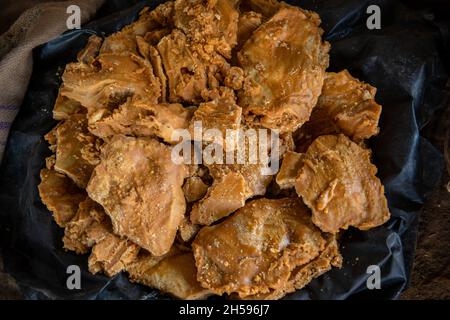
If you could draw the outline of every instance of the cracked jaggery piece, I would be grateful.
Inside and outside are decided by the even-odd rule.
[[[147,41],[143,37],[137,36],[136,40],[140,54],[150,62],[152,66],[155,75],[160,82],[161,90],[161,97],[159,98],[159,102],[167,102],[167,78],[164,71],[161,58],[156,48]],[[167,33],[170,34],[170,31]]]
[[[88,41],[86,45],[77,55],[77,60],[84,63],[89,64],[93,62],[95,58],[98,54],[102,43],[102,38],[97,36],[98,35],[93,35],[88,38]]]
[[[186,34],[190,41],[194,43],[198,43],[204,46],[206,51],[216,51],[227,58],[231,58],[231,49],[236,45],[237,39],[237,26],[239,14],[236,7],[237,0],[208,0],[204,1],[200,0],[175,0],[175,26]]]
[[[210,52],[201,45],[192,44],[184,33],[178,29],[174,29],[170,34],[161,39],[157,46],[167,80],[169,94],[168,92],[168,102],[184,102],[196,104],[226,95],[230,96],[234,96],[234,92],[223,85],[226,77],[228,76],[227,83],[236,86],[240,85],[235,76],[239,72],[232,68],[225,58],[216,52]]]
[[[41,200],[52,213],[55,221],[59,226],[64,227],[75,215],[78,209],[79,203],[85,199],[86,193],[75,185],[72,180],[64,175],[53,170],[46,169],[42,169],[40,173],[41,181],[38,187]]]
[[[54,166],[55,170],[66,175],[70,178],[81,188],[86,187],[92,173],[94,166],[89,159],[98,157],[98,152],[96,149],[96,138],[88,132],[86,116],[83,114],[74,114],[67,119],[60,123],[56,129],[56,160]]]
[[[256,29],[262,24],[262,14],[252,11],[247,11],[239,15],[237,34],[237,44],[235,50],[239,51],[245,43],[251,36]]]
[[[375,175],[377,170],[370,160],[370,151],[359,146],[343,134],[337,135],[327,135],[318,137],[309,147],[304,157],[303,164],[296,181],[295,187],[298,194],[313,212],[312,221],[325,232],[335,233],[342,229],[347,229],[350,225],[362,230],[366,230],[382,224],[388,220],[390,216],[384,192],[384,188],[379,179]]]
[[[186,173],[185,165],[175,165],[171,159],[171,148],[151,138],[135,138],[116,135],[111,140],[102,150],[101,161],[94,171],[86,190],[92,199],[101,204],[112,221],[114,232],[119,235],[127,238],[155,255],[162,255],[168,252],[174,240],[178,226],[183,218],[186,207],[182,186]]]
[[[87,199],[80,203],[79,208],[75,216],[66,226],[63,240],[65,249],[73,251],[79,254],[86,254],[91,247],[92,249],[88,262],[89,271],[93,273],[103,272],[110,277],[121,271],[136,258],[140,248],[128,240],[120,238],[112,233],[111,222],[101,206],[88,197],[85,198]]]
[[[61,95],[62,94],[58,94],[53,109],[53,118],[56,120],[62,120],[67,119],[72,115],[77,113],[81,113],[85,112],[85,111],[81,104],[77,101],[73,100]]]
[[[237,152],[232,151],[227,154],[234,156],[234,164],[226,164],[226,157],[223,164],[215,163],[206,165],[213,180],[212,184],[204,198],[194,204],[191,214],[191,220],[196,223],[204,224],[208,225],[230,214],[244,205],[246,200],[259,195],[264,195],[268,186],[272,180],[274,176],[263,174],[262,170],[265,166],[261,159],[257,159],[253,164],[251,160],[251,152],[249,140],[247,138],[244,142],[244,147],[247,151],[244,155],[243,163],[238,163],[240,159]]]
[[[296,268],[309,262],[318,256],[325,246],[326,242],[319,229],[312,224],[309,211],[297,198],[269,199],[262,198],[250,202],[220,224],[202,228],[196,237],[192,245],[198,271],[197,278],[203,286],[220,295],[224,293],[237,293],[241,298],[257,294],[262,294],[285,287],[293,272]]]
[[[161,102],[166,103],[168,100],[167,96],[168,92],[168,80],[164,70],[161,57],[157,49],[153,46],[152,45],[149,49],[149,58],[153,68],[155,74],[159,79],[161,83]]]
[[[174,29],[170,34],[166,36],[158,43],[157,47],[167,79],[168,89],[168,101],[173,103],[178,102],[183,102],[198,104],[214,96],[220,96],[220,89],[224,90],[222,85],[226,76],[231,72],[236,72],[236,70],[230,71],[230,65],[220,54],[205,52],[204,48],[191,45],[185,34],[178,29]],[[226,92],[225,94],[231,95]]]
[[[294,188],[296,179],[301,167],[303,164],[302,160],[305,155],[291,151],[287,151],[284,155],[281,166],[279,172],[276,177],[276,181],[282,190],[283,189]]]
[[[380,116],[382,107],[375,100],[376,88],[373,87],[351,76],[347,69],[337,73],[330,72],[326,74],[321,94],[308,122],[303,125],[296,134],[298,145],[301,151],[305,151],[315,138],[322,135],[342,133],[348,136],[349,138],[358,143],[375,135],[379,132],[378,123]]]
[[[271,175],[263,175],[261,170],[265,166],[259,163],[253,164],[250,163],[238,164],[213,164],[208,166],[210,173],[214,180],[221,180],[225,176],[231,172],[240,173],[238,174],[242,175],[245,181],[245,194],[246,200],[254,196],[264,195],[267,187],[272,180],[273,176]]]
[[[319,16],[315,13],[290,6],[280,8],[274,16],[260,26],[247,41],[237,56],[246,76],[243,89],[240,94],[239,104],[243,107],[243,112],[248,121],[257,123],[267,128],[279,129],[281,133],[294,131],[307,121],[313,108],[316,104],[321,91],[325,74],[325,70],[328,66],[328,58],[329,44],[321,39],[323,31],[319,26],[320,22]]]
[[[182,242],[189,242],[193,239],[200,229],[202,227],[197,224],[192,223],[187,215],[186,215],[180,224],[180,225],[178,229],[178,234]]]
[[[188,45],[186,36],[180,30],[173,30],[171,34],[165,37],[158,43],[157,48],[161,57],[165,73],[168,79],[169,94],[168,98],[170,102],[176,102],[185,101],[191,103],[201,102],[201,92],[207,88],[207,82],[206,67],[200,59],[194,55]]]
[[[90,131],[97,136],[105,139],[113,136],[117,134],[129,135],[139,137],[158,137],[168,143],[176,143],[179,141],[172,139],[172,134],[179,129],[187,129],[193,112],[179,104],[168,104],[164,103],[158,104],[152,104],[141,102],[136,102],[128,101],[114,110],[108,115],[90,125]]]
[[[73,251],[79,254],[87,253],[90,248],[105,238],[112,230],[111,224],[102,207],[91,199],[88,197],[84,201],[79,204],[79,207],[77,212],[73,219],[68,223],[65,229],[65,233],[63,239],[65,249]]]
[[[88,263],[89,271],[94,274],[100,272],[104,272],[107,276],[111,277],[123,270],[131,263],[135,260],[138,254],[140,247],[126,239],[122,239],[115,235],[110,233],[108,233],[105,237],[94,245],[90,257],[89,255]]]
[[[161,93],[161,85],[159,80],[154,74],[151,62],[133,53],[103,53],[98,56],[92,64],[75,63],[68,64],[63,75],[63,84],[60,90],[61,95],[65,96],[73,100],[77,101],[87,109],[89,123],[93,123],[99,119],[110,113],[111,109],[123,103],[129,98],[149,103],[157,103]]]
[[[335,236],[326,236],[327,240],[327,243],[325,247],[316,258],[309,262],[296,268],[292,273],[289,280],[284,287],[276,290],[272,290],[268,293],[245,297],[246,299],[267,300],[273,300],[280,299],[287,294],[303,288],[314,279],[320,276],[334,267],[340,268],[342,265],[342,257],[339,251],[339,246]]]
[[[143,284],[160,290],[180,299],[192,300],[205,298],[211,294],[208,290],[202,287],[196,278],[196,271],[195,262],[191,251],[182,251],[174,247],[168,254],[162,257],[154,257],[150,255],[145,255],[141,257],[127,268],[131,281]]]

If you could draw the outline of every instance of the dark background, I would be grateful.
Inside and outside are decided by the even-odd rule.
[[[419,220],[419,234],[417,243],[416,254],[412,275],[410,288],[402,295],[402,299],[450,299],[450,185],[449,178],[450,164],[447,156],[447,164],[440,183],[436,190],[428,195],[426,204],[421,212]],[[449,152],[450,120],[450,101],[448,107],[438,112],[431,121],[422,128],[422,135],[431,141],[436,148],[444,154]],[[6,31],[22,12],[43,0],[15,0],[13,1],[2,1],[2,9],[0,13],[0,34]],[[443,28],[450,29],[450,11],[449,0],[437,0],[433,1],[426,1],[431,13],[439,19],[448,22],[443,24]],[[13,280],[2,272],[2,261],[0,253],[0,299],[9,299],[20,298],[20,294]],[[108,8],[113,4],[117,9],[117,1],[109,0],[99,11],[99,15],[105,14],[109,12]],[[404,1],[409,5],[418,7],[425,5],[420,1]],[[450,56],[446,62],[448,68],[450,63]],[[450,90],[450,82],[447,82],[447,90]],[[139,2],[131,0],[130,3]]]

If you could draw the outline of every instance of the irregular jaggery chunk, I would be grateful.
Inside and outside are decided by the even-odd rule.
[[[378,123],[380,116],[382,107],[374,100],[377,89],[351,76],[347,69],[338,73],[327,73],[325,79],[321,94],[308,122],[303,125],[296,134],[299,147],[302,151],[306,151],[307,148],[315,138],[321,135],[343,133],[357,143],[363,140],[375,135],[379,132]]]
[[[125,239],[121,239],[112,233],[112,229],[111,222],[101,206],[87,196],[86,200],[80,203],[79,208],[75,216],[66,226],[63,240],[65,249],[73,251],[79,254],[86,254],[92,246],[92,250],[88,262],[89,271],[93,273],[103,272],[108,276],[112,276],[123,270],[125,267],[135,259],[139,250],[138,246]]]
[[[342,229],[347,229],[350,225],[362,230],[366,230],[382,224],[388,220],[390,216],[384,192],[384,188],[380,181],[375,175],[377,170],[370,160],[370,151],[359,146],[344,135],[329,135],[318,137],[307,150],[295,186],[297,192],[312,211],[312,222],[325,232],[335,233]]]
[[[288,6],[282,8],[269,20],[261,25],[247,41],[238,55],[239,60],[246,77],[239,102],[248,121],[258,123],[266,128],[279,129],[281,133],[294,131],[307,121],[313,108],[316,104],[322,88],[325,70],[328,66],[328,58],[329,44],[322,41],[321,37],[323,30],[319,28],[320,20],[318,14],[293,7]]]
[[[171,155],[171,148],[153,139],[145,138],[135,138],[116,135],[111,140],[102,150],[101,161],[94,171],[86,190],[92,199],[101,204],[112,221],[114,233],[127,238],[155,255],[162,255],[168,252],[174,240],[177,229],[185,213],[185,201],[182,186],[186,173],[184,165],[177,165],[172,162]]]
[[[170,102],[176,102],[185,101],[191,103],[197,103],[202,101],[201,94],[203,90],[207,89],[207,77],[205,64],[197,57],[193,53],[188,44],[186,36],[180,30],[174,30],[171,34],[165,37],[158,43],[157,48],[161,57],[165,72],[168,79],[169,94],[168,98]]]
[[[264,195],[267,187],[272,180],[273,176],[267,175],[262,174],[262,169],[264,165],[259,163],[253,164],[248,163],[240,164],[234,163],[236,164],[213,164],[208,166],[211,175],[215,181],[220,181],[227,175],[231,172],[238,173],[243,176],[245,183],[245,195],[246,199],[259,195]]]
[[[55,221],[59,226],[64,227],[75,215],[78,209],[79,203],[86,198],[86,193],[75,185],[72,180],[62,174],[52,170],[46,169],[42,169],[40,173],[41,181],[38,187],[41,200],[52,213]]]
[[[150,255],[145,255],[141,257],[127,268],[131,282],[137,282],[168,293],[176,298],[189,300],[206,298],[210,293],[207,289],[203,288],[196,279],[197,272],[192,252],[188,252],[182,251],[174,247],[165,257],[154,257]]]
[[[312,224],[308,210],[299,199],[293,198],[276,199],[272,200],[261,198],[248,203],[233,215],[221,223],[213,226],[201,228],[192,245],[198,271],[197,278],[203,287],[210,289],[216,294],[230,293],[236,293],[242,298],[251,295],[268,293],[272,290],[285,287],[293,272],[296,268],[309,262],[318,256],[325,246],[326,242],[319,229]]]
[[[241,120],[242,109],[231,99],[220,99],[217,100],[201,103],[194,113],[194,115],[191,121],[191,126],[196,121],[201,122],[203,130],[212,129],[219,129],[224,137],[226,133],[226,129],[237,130],[239,127]]]

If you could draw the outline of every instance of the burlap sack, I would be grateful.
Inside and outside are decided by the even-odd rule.
[[[63,32],[67,30],[67,20],[69,16],[66,9],[71,5],[78,5],[81,10],[81,22],[83,23],[89,20],[104,1],[105,0],[71,0],[73,1],[55,2],[47,2],[39,4],[29,9],[23,13],[11,27],[9,30],[0,36],[0,149],[0,161],[1,161],[8,134],[11,124],[18,112],[28,85],[32,70],[32,50],[36,47],[56,37]]]

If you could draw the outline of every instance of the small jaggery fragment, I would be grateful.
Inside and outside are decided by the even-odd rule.
[[[208,189],[208,185],[206,185],[200,177],[196,176],[192,176],[192,177],[187,178],[183,186],[183,189],[185,197],[187,202],[194,202],[204,197]]]
[[[276,181],[280,188],[283,189],[293,188],[295,184],[296,179],[303,164],[302,160],[304,155],[300,153],[298,153],[291,151],[287,151],[284,155],[280,169],[278,175],[277,173]]]
[[[191,221],[196,224],[208,225],[228,215],[238,209],[244,206],[246,198],[245,187],[245,179],[240,173],[234,172],[230,172],[219,180],[215,181],[204,198],[193,205],[190,217]]]
[[[178,231],[179,238],[180,238],[182,242],[189,242],[193,239],[200,229],[202,227],[197,224],[192,223],[187,215],[186,215],[180,224]]]

